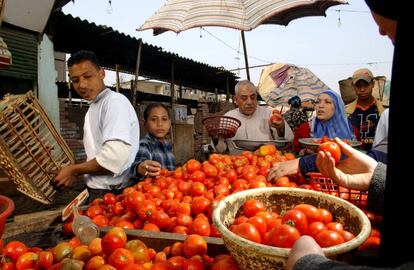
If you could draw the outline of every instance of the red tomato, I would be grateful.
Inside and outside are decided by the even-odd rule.
[[[292,209],[298,210],[305,214],[306,217],[309,224],[316,221],[322,221],[322,219],[320,215],[320,213],[317,207],[314,206],[309,204],[298,204]]]
[[[339,233],[343,238],[345,242],[352,240],[354,237],[355,239],[355,235],[349,231],[345,230],[341,231]]]
[[[216,167],[215,166],[210,164],[211,163],[205,162],[207,163],[203,163],[202,170],[207,178],[214,177],[216,177],[218,172]]]
[[[115,195],[111,193],[106,193],[103,198],[105,204],[109,205],[113,205],[115,204],[117,200]]]
[[[186,257],[190,258],[196,255],[205,255],[207,251],[207,244],[205,239],[201,236],[196,234],[192,234],[185,239],[183,243],[183,251]]]
[[[207,213],[208,207],[210,207],[211,203],[212,202],[203,196],[197,196],[199,197],[194,197],[192,203],[191,207],[193,215],[197,215],[201,213]]]
[[[299,233],[302,235],[306,234],[308,229],[308,224],[307,219],[304,213],[298,210],[292,209],[293,210],[288,210],[282,217],[282,224],[288,224],[298,229]]]
[[[108,260],[108,264],[109,264],[117,269],[122,269],[128,265],[134,263],[134,258],[133,254],[129,250],[122,248],[116,248],[110,255]]]
[[[359,250],[363,251],[364,250],[378,250],[380,245],[380,237],[376,236],[369,236],[366,241],[359,246],[358,249]]]
[[[210,236],[211,232],[211,228],[210,223],[206,220],[202,218],[198,217],[200,218],[195,218],[191,226],[191,233],[196,234],[203,236]]]
[[[33,252],[26,252],[19,257],[16,263],[16,270],[23,270],[33,268],[35,267],[38,257],[38,254],[37,254]]]
[[[255,215],[257,213],[261,211],[266,211],[266,207],[265,206],[261,201],[254,199],[249,199],[251,200],[247,200],[243,205],[243,211],[245,216],[247,217],[251,217]]]
[[[238,270],[239,268],[237,264],[234,260],[229,260],[223,259],[225,260],[219,260],[215,262],[212,266],[211,270]]]
[[[322,247],[328,247],[333,246],[344,243],[344,239],[343,238],[337,231],[325,230],[317,234],[314,238],[317,243]]]
[[[288,177],[282,177],[280,178],[279,178],[275,180],[275,184],[273,184],[277,187],[288,187],[290,182]]]
[[[267,231],[267,227],[266,218],[263,216],[256,215],[252,217],[250,217],[247,221],[247,222],[255,226],[258,231],[259,231],[260,235],[265,235],[263,234]]]
[[[334,142],[325,142],[321,144],[320,143],[318,150],[318,151],[329,152],[337,164],[340,160],[341,154],[341,150],[338,144]]]
[[[327,229],[330,230],[340,232],[344,230],[343,226],[344,225],[338,222],[331,222],[327,224],[326,225]]]
[[[42,269],[48,269],[53,263],[53,256],[52,252],[48,251],[41,251],[38,256],[37,267],[37,268]]]
[[[207,190],[206,186],[201,182],[195,182],[191,184],[190,189],[190,193],[193,197],[196,196],[200,196],[204,194]]]
[[[28,251],[28,250],[27,246],[23,243],[19,241],[10,241],[3,249],[2,254],[9,258],[14,262],[17,262],[17,259],[23,254]]]
[[[329,210],[323,208],[319,208],[318,210],[321,220],[322,218],[321,222],[325,223],[323,224],[327,224],[331,222],[332,222],[333,218],[332,215]]]
[[[11,261],[8,262],[6,261],[2,262],[0,265],[2,270],[15,270],[16,268],[15,263]]]
[[[271,230],[270,237],[271,244],[277,247],[287,248],[291,248],[295,242],[300,236],[299,232],[296,228],[286,224],[282,224]]]
[[[185,165],[186,171],[187,173],[191,174],[196,171],[201,169],[201,163],[198,161],[194,159],[191,159],[187,161]]]
[[[118,248],[122,248],[126,242],[125,240],[118,236],[113,234],[105,234],[101,241],[102,249],[105,254],[109,256],[112,252]],[[119,227],[115,227],[113,228],[117,228]]]
[[[310,223],[308,226],[308,230],[307,234],[313,237],[317,235],[320,232],[327,229],[323,222],[318,221],[317,221]]]
[[[204,172],[199,170],[195,171],[190,175],[190,180],[194,182],[203,182],[206,178],[206,176]]]
[[[233,230],[232,232],[246,239],[260,244],[261,242],[262,244],[262,238],[260,235],[260,233],[254,225],[250,223],[241,223],[243,224],[235,225]]]

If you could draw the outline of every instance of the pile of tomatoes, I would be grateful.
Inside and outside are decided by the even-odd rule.
[[[299,204],[283,213],[279,213],[266,209],[265,205],[260,201],[255,199],[250,199],[243,204],[241,213],[228,229],[239,236],[254,242],[284,248],[291,248],[297,239],[302,235],[308,235],[314,238],[317,243],[322,247],[329,247],[341,244],[354,238],[355,237],[353,233],[345,229],[343,224],[339,222],[333,221],[333,215],[326,209],[320,208],[307,204]]]
[[[68,269],[75,270],[79,269],[94,270],[169,270],[186,269],[201,270],[207,269],[216,270],[239,270],[237,264],[231,256],[226,254],[220,254],[213,258],[207,255],[207,243],[204,238],[197,234],[190,235],[182,242],[176,242],[160,251],[149,248],[142,241],[135,239],[128,241],[127,236],[122,228],[114,227],[101,238],[95,238],[87,245],[82,245],[76,237],[66,242],[61,242],[54,247],[43,250],[37,247],[30,248],[20,241],[15,241],[9,242],[2,250],[1,270],[46,269]]]
[[[83,214],[88,216],[99,226],[118,226],[129,229],[138,229],[171,232],[183,234],[198,234],[204,236],[220,237],[220,235],[216,228],[212,225],[211,216],[214,204],[230,194],[248,189],[271,186],[299,186],[285,177],[279,179],[273,183],[269,182],[266,177],[273,162],[280,162],[295,157],[291,154],[281,155],[273,145],[263,145],[254,153],[246,151],[241,156],[235,156],[212,154],[207,161],[201,163],[194,159],[187,161],[185,165],[173,171],[162,170],[161,176],[154,178],[147,178],[133,186],[125,189],[121,195],[105,194],[103,198],[95,200]],[[64,226],[66,232],[71,233],[71,219]],[[305,181],[301,178],[296,178],[300,181]]]

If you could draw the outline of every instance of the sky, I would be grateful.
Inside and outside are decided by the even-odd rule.
[[[350,77],[355,70],[361,68],[369,68],[375,76],[385,76],[387,80],[391,78],[393,47],[391,42],[387,37],[381,36],[368,8],[363,0],[348,0],[348,5],[339,5],[329,8],[326,13],[327,17],[319,16],[299,18],[290,22],[288,26],[276,25],[262,25],[245,33],[246,44],[249,57],[250,75],[252,82],[257,85],[259,81],[262,67],[253,67],[273,63],[288,63],[307,68],[311,71],[333,90],[339,91],[339,81]],[[63,9],[64,13],[102,25],[109,26],[118,31],[136,38],[142,38],[145,43],[161,47],[166,51],[213,66],[231,70],[245,67],[240,31],[233,29],[221,27],[210,27],[190,29],[177,34],[170,31],[154,37],[151,30],[139,31],[136,30],[167,1],[163,0],[111,0],[111,6],[108,0],[76,0],[67,4]],[[242,79],[247,79],[245,69],[238,71],[233,71]],[[108,75],[105,83],[110,84],[115,83],[115,75]]]

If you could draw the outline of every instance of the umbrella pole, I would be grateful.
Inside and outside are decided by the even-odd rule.
[[[241,34],[242,39],[244,54],[246,70],[247,79],[250,81],[250,78],[249,67],[247,53],[245,38],[244,32],[242,29]]]

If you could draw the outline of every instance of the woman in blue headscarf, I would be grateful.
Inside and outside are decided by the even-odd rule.
[[[331,90],[326,90],[319,95],[315,106],[316,116],[311,123],[303,123],[296,130],[294,142],[295,151],[299,152],[300,148],[299,139],[312,137],[317,138],[321,138],[325,136],[331,138],[337,137],[343,139],[352,140],[360,136],[354,136],[359,132],[355,131],[346,116],[344,104],[339,94]],[[300,154],[308,154],[309,150],[303,149]]]

